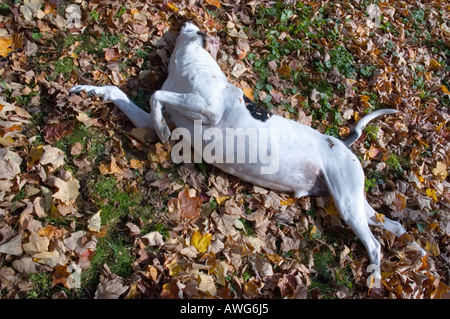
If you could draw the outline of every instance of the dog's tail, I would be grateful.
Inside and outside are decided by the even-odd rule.
[[[371,121],[383,115],[400,113],[402,112],[392,109],[381,109],[376,111],[375,111],[363,117],[356,125],[353,131],[343,142],[347,147],[349,147],[356,141],[360,138],[366,125]]]

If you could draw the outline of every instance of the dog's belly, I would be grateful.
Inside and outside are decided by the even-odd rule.
[[[318,132],[297,122],[273,115],[266,121],[255,120],[245,107],[227,113],[217,126],[202,126],[202,143],[198,143],[199,131],[195,131],[192,121],[178,116],[174,115],[176,126],[187,128],[191,134],[191,144],[198,153],[202,154],[204,161],[213,165],[230,174],[238,177],[245,181],[262,187],[285,192],[293,192],[296,197],[310,195],[317,196],[327,194],[328,190],[321,173],[321,161],[317,149],[323,145],[324,136]],[[270,135],[277,131],[276,137],[272,141]],[[263,148],[264,136],[267,143]],[[216,156],[218,151],[222,156]]]
[[[279,191],[293,193],[295,198],[299,198],[305,196],[320,196],[328,194],[328,189],[324,180],[320,172],[318,172],[317,167],[311,162],[304,163],[298,163],[297,167],[292,167],[293,170],[287,176],[284,169],[272,175],[262,175],[258,173],[259,167],[255,168],[248,164],[212,163],[225,172],[238,177],[245,181],[261,187]]]

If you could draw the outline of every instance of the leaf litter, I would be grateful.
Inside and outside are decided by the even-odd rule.
[[[151,132],[136,128],[111,104],[86,95],[68,95],[68,89],[75,84],[118,85],[138,104],[148,110],[148,98],[161,85],[181,22],[189,18],[220,39],[217,62],[232,83],[243,89],[247,97],[279,115],[295,120],[331,135],[344,137],[365,113],[380,107],[395,107],[403,112],[401,116],[381,119],[366,129],[364,136],[353,148],[366,171],[366,193],[381,222],[386,215],[402,223],[409,232],[399,239],[374,227],[374,234],[383,247],[382,270],[383,298],[449,298],[450,272],[449,239],[450,230],[449,155],[449,5],[417,1],[380,2],[381,22],[376,28],[366,4],[352,5],[339,1],[310,2],[228,1],[126,1],[104,4],[99,1],[49,2],[36,0],[2,6],[0,21],[0,292],[2,298],[46,297],[50,298],[371,298],[366,285],[368,259],[359,241],[341,221],[333,203],[327,198],[304,198],[296,200],[284,194],[249,185],[206,164],[176,165],[170,159],[171,144],[160,144]],[[51,290],[38,290],[35,274],[45,274]],[[429,254],[420,258],[408,241],[416,240]]]

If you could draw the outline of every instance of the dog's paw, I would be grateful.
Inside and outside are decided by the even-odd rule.
[[[104,92],[103,91],[103,87],[94,86],[90,85],[77,85],[68,90],[71,93],[79,93],[83,91],[85,91],[89,94],[92,95],[96,94],[95,95],[103,96]]]
[[[114,97],[115,90],[117,90],[117,88],[113,86],[102,86],[82,85],[77,85],[68,90],[71,93],[81,93],[79,92],[83,91],[87,92],[90,95],[96,95],[100,97],[104,100],[112,100]]]
[[[168,141],[171,135],[171,132],[169,127],[164,123],[157,127],[156,131],[162,143],[164,143]]]

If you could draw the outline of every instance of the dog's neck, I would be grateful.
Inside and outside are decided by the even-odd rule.
[[[169,72],[169,74],[174,71],[181,66],[185,67],[191,64],[193,65],[199,63],[208,65],[212,62],[208,60],[214,60],[211,56],[208,51],[205,50],[201,38],[193,40],[179,41],[176,45],[173,53],[171,57],[171,62]]]

